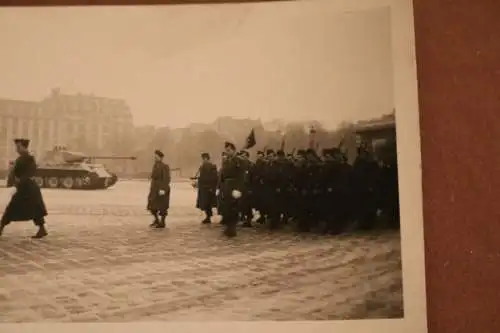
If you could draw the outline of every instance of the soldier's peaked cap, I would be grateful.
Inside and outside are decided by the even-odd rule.
[[[201,152],[201,157],[204,158],[210,158],[210,157],[209,153],[205,152],[203,152],[202,154]]]
[[[278,156],[285,156],[285,154],[283,150],[278,150],[277,153]]]
[[[300,149],[297,151],[297,155],[305,155],[306,151],[304,149]]]
[[[266,152],[267,155],[274,154],[274,150],[272,149],[267,149]]]
[[[30,140],[28,139],[20,138],[16,138],[15,140],[14,138],[14,143],[17,144],[18,144],[25,148],[29,148],[28,147],[30,143]]]
[[[164,156],[164,153],[161,151],[157,149],[154,153],[161,158],[165,157]]]
[[[227,141],[224,143],[224,147],[226,148],[230,148],[234,150],[236,149],[235,145],[231,142]]]

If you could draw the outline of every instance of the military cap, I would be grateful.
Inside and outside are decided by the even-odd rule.
[[[210,159],[210,157],[209,153],[204,152],[202,153],[201,154],[201,158],[206,159]]]
[[[28,148],[30,143],[30,141],[29,139],[17,138],[18,139],[14,139],[14,143],[17,145],[19,145],[25,148]]]
[[[308,154],[315,155],[316,153],[314,149],[310,148],[306,150],[306,154]]]
[[[324,149],[322,149],[322,155],[325,156],[331,156],[332,154],[332,149],[326,148]]]
[[[285,154],[283,150],[278,150],[277,153],[277,155],[281,157],[284,156],[285,156]]]
[[[164,153],[163,152],[159,150],[155,150],[154,154],[160,157],[161,158],[165,157],[164,156]]]
[[[261,150],[260,150],[258,151],[257,152],[258,155],[262,155],[265,153]]]
[[[267,149],[266,151],[266,155],[269,155],[274,154],[274,150],[272,149]]]
[[[306,154],[306,151],[304,149],[300,149],[297,151],[297,155],[298,155],[302,156]]]
[[[224,143],[224,147],[227,148],[229,148],[233,150],[236,150],[236,148],[234,144],[231,142],[227,141]]]

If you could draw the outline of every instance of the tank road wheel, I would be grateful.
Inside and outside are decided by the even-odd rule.
[[[84,176],[82,180],[83,180],[83,185],[88,188],[91,184],[91,178],[88,176]]]
[[[33,179],[38,186],[38,187],[43,188],[44,186],[44,181],[42,177],[34,177]]]
[[[59,184],[59,181],[57,177],[49,177],[46,182],[49,188],[57,188]]]
[[[61,186],[66,189],[72,189],[74,187],[74,183],[75,183],[72,177],[66,177],[62,179]]]
[[[78,188],[82,188],[84,185],[84,179],[81,177],[79,177],[75,179],[75,187]]]

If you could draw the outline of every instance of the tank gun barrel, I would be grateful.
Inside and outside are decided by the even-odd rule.
[[[89,161],[100,160],[137,160],[137,157],[133,156],[87,156],[86,155],[85,160]]]
[[[122,159],[120,160],[126,159],[131,160],[135,160],[138,158],[134,156],[86,156],[87,159]]]

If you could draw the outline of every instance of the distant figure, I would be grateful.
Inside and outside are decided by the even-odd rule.
[[[170,184],[171,180],[170,167],[165,163],[163,161],[164,154],[157,149],[154,153],[155,162],[152,170],[151,177],[150,191],[149,191],[147,208],[154,217],[154,221],[150,226],[154,228],[165,228],[165,220],[168,213],[170,198]]]
[[[198,191],[197,198],[196,207],[205,213],[205,217],[202,223],[207,224],[211,223],[212,212],[212,208],[216,207],[217,205],[216,191],[218,183],[218,173],[216,165],[211,162],[209,153],[201,153],[202,163],[198,171],[199,175],[197,182],[197,187]]]
[[[40,239],[48,235],[45,225],[45,218],[48,214],[46,208],[40,189],[33,179],[37,167],[35,159],[28,151],[30,141],[26,139],[15,139],[16,150],[19,155],[15,162],[11,172],[13,179],[13,184],[15,191],[10,201],[5,210],[0,222],[0,236],[6,225],[14,221],[28,221],[32,220],[39,229],[37,233],[31,238]]]

